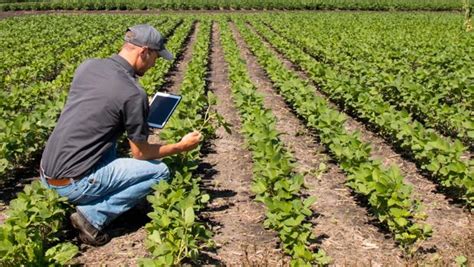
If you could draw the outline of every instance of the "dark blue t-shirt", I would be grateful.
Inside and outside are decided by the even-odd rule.
[[[49,138],[42,156],[42,166],[46,175],[55,178],[75,178],[84,174],[99,161],[104,153],[114,144],[118,137],[126,131],[128,138],[133,141],[146,141],[150,132],[147,122],[148,111],[149,107],[147,95],[137,82],[133,68],[125,59],[118,55],[114,55],[110,58],[104,59],[90,59],[81,64],[76,71],[72,82],[67,101],[54,130]]]

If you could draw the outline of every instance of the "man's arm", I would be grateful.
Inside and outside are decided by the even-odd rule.
[[[132,155],[135,159],[146,160],[156,159],[187,151],[191,150],[197,147],[200,141],[201,137],[201,133],[195,131],[186,135],[182,138],[180,142],[172,144],[163,145],[157,144],[151,144],[147,142],[135,142],[129,139]]]

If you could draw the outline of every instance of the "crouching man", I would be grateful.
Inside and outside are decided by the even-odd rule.
[[[125,34],[125,41],[119,53],[106,59],[90,59],[81,64],[76,70],[65,106],[43,152],[41,163],[40,177],[44,185],[55,190],[76,206],[76,211],[70,217],[72,225],[78,230],[81,241],[88,244],[98,246],[108,242],[111,238],[102,231],[112,220],[135,205],[151,191],[152,186],[162,180],[170,178],[167,166],[157,159],[174,154],[194,149],[199,143],[202,135],[197,131],[185,135],[179,143],[163,145],[148,143],[149,128],[147,122],[149,105],[147,95],[137,82],[137,78],[144,75],[155,63],[159,57],[172,61],[173,55],[166,49],[163,36],[150,25],[143,24],[130,27]],[[116,158],[116,140],[126,131],[133,158]]]

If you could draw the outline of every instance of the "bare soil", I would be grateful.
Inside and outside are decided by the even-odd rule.
[[[276,93],[271,82],[234,27],[233,28],[242,56],[247,63],[248,69],[252,82],[257,86],[258,90],[264,97],[266,108],[271,109],[277,120],[276,128],[283,135],[279,136],[296,160],[296,171],[305,175],[305,183],[308,189],[304,190],[305,195],[317,196],[318,200],[312,208],[317,217],[312,220],[315,225],[314,232],[320,242],[321,247],[333,258],[335,265],[365,266],[372,265],[379,266],[384,264],[395,265],[400,265],[404,262],[398,249],[392,239],[371,223],[373,219],[364,208],[358,206],[349,189],[345,186],[346,176],[334,163],[329,161],[324,148],[316,142],[314,136],[295,115],[287,105],[282,97]],[[317,173],[321,162],[327,166],[325,173]]]
[[[363,141],[371,144],[371,157],[381,161],[384,166],[398,166],[402,174],[405,178],[405,182],[413,186],[413,199],[420,200],[423,206],[423,211],[427,216],[426,223],[430,224],[433,228],[433,234],[431,238],[420,245],[420,249],[416,256],[420,260],[431,263],[440,261],[446,265],[459,255],[463,255],[474,260],[474,226],[472,213],[463,209],[460,205],[454,203],[437,189],[437,184],[431,180],[430,176],[424,176],[418,169],[415,164],[394,151],[392,147],[386,143],[383,139],[367,129],[363,124],[355,120],[348,120],[345,127],[350,131],[358,131],[362,133],[361,138]]]
[[[167,75],[165,84],[163,87],[164,91],[172,93],[177,93],[181,85],[185,75],[188,64],[192,57],[193,53],[194,45],[196,41],[200,26],[200,22],[196,22],[193,26],[192,34],[188,37],[186,49],[178,58],[175,65],[170,71],[171,72]]]
[[[214,240],[218,246],[215,252],[210,252],[209,255],[219,260],[223,265],[230,266],[244,265],[251,266],[278,266],[285,265],[285,260],[277,244],[277,238],[274,232],[265,230],[262,223],[265,217],[263,206],[252,199],[250,187],[252,178],[252,162],[250,152],[244,148],[244,140],[240,133],[241,122],[232,100],[227,68],[219,38],[220,34],[218,26],[213,24],[210,82],[209,88],[216,96],[218,100],[216,109],[232,126],[232,133],[228,135],[223,128],[218,128],[216,138],[211,141],[210,148],[202,160],[201,166],[206,174],[203,178],[204,188],[211,196],[211,200],[203,216],[209,219],[214,226],[213,230],[215,234]]]
[[[415,262],[427,264],[452,264],[457,256],[463,255],[469,259],[474,259],[474,227],[472,213],[463,209],[437,190],[437,185],[428,176],[424,176],[418,169],[415,164],[395,151],[386,141],[375,133],[361,122],[347,114],[347,119],[345,126],[349,132],[359,131],[362,140],[371,145],[372,158],[380,161],[386,166],[398,166],[407,183],[413,186],[413,198],[420,200],[423,205],[423,210],[427,216],[426,223],[430,224],[433,228],[433,236],[428,240],[421,243],[417,252],[409,262],[411,263]],[[270,49],[284,62],[286,67],[296,72],[303,79],[310,81],[309,77],[297,66],[291,62],[265,40],[266,46]],[[326,98],[319,90],[315,84],[310,82],[315,89],[318,96]],[[335,103],[332,103],[327,99],[331,106],[342,112]],[[256,33],[254,29],[250,28]]]
[[[427,216],[426,222],[433,226],[434,233],[431,239],[422,243],[419,250],[412,259],[405,258],[390,234],[384,231],[345,185],[346,176],[330,158],[322,145],[317,143],[317,139],[276,92],[272,84],[233,26],[232,28],[241,50],[241,56],[246,60],[251,79],[265,98],[265,106],[272,110],[277,119],[277,128],[282,134],[281,139],[295,158],[296,171],[305,175],[306,188],[304,195],[315,195],[318,199],[312,208],[315,216],[311,219],[318,242],[316,246],[323,248],[334,260],[334,266],[414,266],[419,265],[454,266],[454,259],[462,254],[470,260],[474,260],[474,228],[472,213],[466,211],[439,192],[434,182],[419,172],[414,163],[402,156],[385,141],[360,121],[348,115],[346,129],[350,131],[360,131],[363,140],[371,144],[373,158],[378,159],[385,165],[395,165],[399,167],[407,182],[413,185],[413,197],[422,201]],[[219,28],[213,24],[211,60],[209,78],[209,88],[218,98],[217,111],[233,125],[232,134],[228,134],[222,129],[218,129],[216,138],[208,143],[199,170],[203,180],[203,187],[211,196],[210,204],[201,216],[212,225],[217,246],[215,250],[203,252],[210,258],[210,265],[249,266],[288,266],[288,259],[283,256],[275,232],[263,229],[264,211],[262,205],[254,201],[250,189],[252,174],[252,162],[250,153],[244,146],[243,138],[239,132],[241,124],[231,96],[227,68],[219,38]],[[144,226],[149,220],[146,215],[150,208],[149,204],[145,201],[121,216],[106,229],[113,237],[111,242],[101,247],[80,246],[82,252],[73,262],[79,265],[92,266],[108,265],[136,266],[138,258],[149,256],[144,244],[146,233]],[[196,24],[183,53],[169,73],[164,91],[177,92],[192,54],[192,48],[200,25]],[[9,201],[25,186],[22,182],[0,189],[0,225],[5,219]],[[122,13],[157,14],[161,11],[112,11],[108,12],[64,11],[63,13]],[[0,19],[11,16],[59,12],[19,11],[15,12],[0,12]],[[302,78],[309,81],[308,76],[280,54],[276,53],[285,65],[296,72]],[[158,134],[150,137],[150,142],[159,142]],[[27,176],[26,182],[36,178],[37,173]],[[324,97],[314,84],[316,94]],[[325,165],[324,171],[319,169]],[[339,107],[332,103],[333,108]]]

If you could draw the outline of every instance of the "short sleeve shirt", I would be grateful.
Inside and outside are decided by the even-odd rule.
[[[67,101],[54,130],[49,138],[42,156],[42,167],[47,176],[55,178],[76,178],[84,174],[98,162],[104,154],[125,131],[129,139],[136,142],[146,141],[150,132],[147,122],[149,108],[148,97],[137,81],[135,72],[132,67],[125,59],[118,55],[105,59],[90,59],[81,64],[77,69],[72,82]]]

